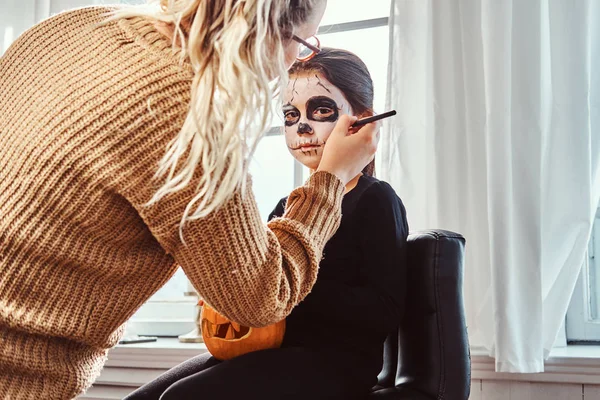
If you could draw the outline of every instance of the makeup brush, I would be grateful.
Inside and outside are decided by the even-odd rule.
[[[396,111],[392,110],[384,113],[372,116],[357,120],[355,123],[351,125],[351,128],[355,128],[376,121],[389,117],[396,115]]]

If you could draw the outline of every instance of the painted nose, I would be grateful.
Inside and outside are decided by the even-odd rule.
[[[298,126],[298,134],[312,134],[313,132],[312,127],[306,123],[300,122]]]

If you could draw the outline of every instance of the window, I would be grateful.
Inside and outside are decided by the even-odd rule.
[[[567,339],[571,342],[600,342],[600,261],[598,257],[600,254],[600,204],[599,206],[596,215],[588,250],[588,255],[586,258],[576,285],[572,300],[568,310],[566,322],[567,334]]]

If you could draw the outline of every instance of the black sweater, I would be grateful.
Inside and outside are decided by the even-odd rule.
[[[405,209],[402,202],[388,183],[363,175],[354,189],[345,195],[342,205],[342,221],[339,229],[326,245],[317,280],[311,292],[292,312],[286,320],[286,332],[283,346],[299,346],[315,348],[339,349],[344,354],[353,356],[370,371],[377,373],[382,366],[383,343],[388,333],[396,328],[402,316],[405,302],[406,244],[408,230]],[[278,204],[268,219],[283,215],[285,208],[285,197]]]

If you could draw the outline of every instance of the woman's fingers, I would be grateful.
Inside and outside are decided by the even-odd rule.
[[[343,115],[336,125],[325,146],[320,164],[318,170],[326,171],[334,174],[340,178],[345,184],[357,175],[372,160],[376,150],[379,138],[379,123],[377,122],[366,124],[353,133],[350,127],[355,122],[357,118],[349,115]]]
[[[339,119],[332,133],[333,136],[335,134],[340,135],[347,136],[351,129],[351,125],[359,119],[353,115],[343,114]]]
[[[372,152],[372,155],[374,155],[378,145],[380,134],[381,122],[377,121],[365,125],[359,128],[354,134],[362,137],[365,146],[367,146],[368,150]]]

